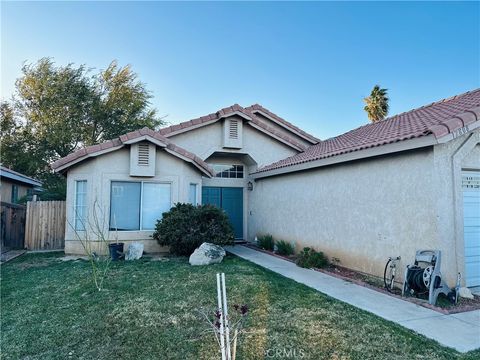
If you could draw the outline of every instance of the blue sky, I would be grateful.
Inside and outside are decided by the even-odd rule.
[[[42,57],[52,57],[58,64],[75,63],[104,69],[112,59],[117,59],[121,65],[130,64],[154,95],[153,104],[172,124],[209,113],[234,103],[245,106],[258,102],[272,111],[321,138],[331,137],[368,122],[362,100],[376,83],[389,89],[391,115],[478,87],[480,82],[480,6],[478,2],[462,3],[405,2],[303,3],[233,3],[85,2],[25,3],[3,2],[1,18],[1,82],[2,98],[10,98],[23,61],[33,62]]]

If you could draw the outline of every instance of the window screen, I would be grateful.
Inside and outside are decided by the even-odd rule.
[[[157,220],[162,219],[162,214],[170,209],[171,205],[171,184],[153,183],[143,183],[142,208],[142,230],[154,230]]]
[[[197,205],[197,184],[190,184],[189,189],[189,203],[194,204],[192,205]]]
[[[85,230],[85,226],[87,219],[87,181],[85,180],[75,181],[75,195],[74,218],[74,224],[75,230],[83,231]]]
[[[140,206],[141,182],[111,182],[111,197],[110,220],[110,229],[122,231],[123,230],[139,230],[140,220]]]

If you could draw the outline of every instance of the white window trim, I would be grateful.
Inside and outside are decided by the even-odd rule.
[[[110,180],[109,199],[109,213],[108,215],[109,219],[109,223],[108,225],[109,231],[117,231],[120,233],[144,232],[151,232],[156,231],[151,229],[142,229],[142,224],[143,216],[142,212],[143,202],[143,184],[145,183],[162,184],[166,184],[170,185],[170,209],[173,205],[173,181],[146,181],[124,180],[118,180],[113,179]],[[141,184],[140,191],[140,204],[139,229],[133,230],[116,230],[112,228],[110,223],[111,217],[111,212],[112,190],[112,182],[120,182],[139,183]]]
[[[190,187],[191,185],[195,185],[196,189],[195,198],[195,203],[192,205],[196,206],[200,205],[201,201],[200,202],[199,196],[200,190],[199,192],[200,184],[196,182],[191,182],[189,183],[188,194],[188,200],[190,200]]]

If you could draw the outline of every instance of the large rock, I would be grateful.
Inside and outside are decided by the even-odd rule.
[[[200,247],[196,249],[192,255],[190,256],[189,261],[191,265],[207,265],[221,262],[226,254],[225,250],[221,247],[217,245],[209,243],[203,243]]]
[[[459,290],[459,296],[463,298],[472,299],[474,299],[474,297],[471,291],[471,290],[466,287],[461,287]]]
[[[141,258],[143,254],[144,247],[143,243],[136,242],[132,242],[128,247],[127,251],[125,255],[125,260],[137,260]]]

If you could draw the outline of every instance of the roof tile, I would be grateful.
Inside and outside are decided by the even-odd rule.
[[[364,149],[428,135],[432,134],[437,138],[444,136],[466,125],[478,120],[480,116],[480,88],[472,91],[446,99],[406,112],[396,115],[379,122],[365,125],[333,138],[328,139],[310,147],[303,152],[261,168],[256,172],[263,172],[317,160]]]

